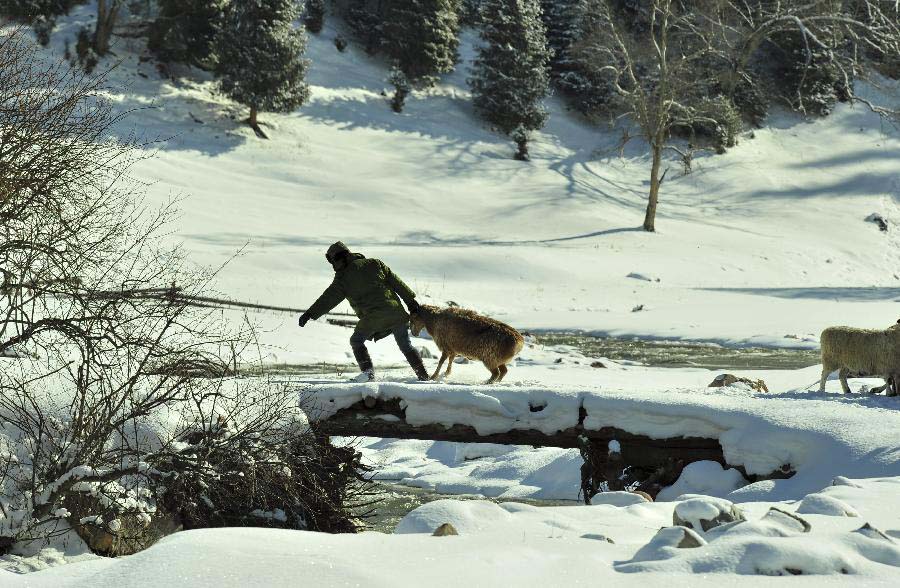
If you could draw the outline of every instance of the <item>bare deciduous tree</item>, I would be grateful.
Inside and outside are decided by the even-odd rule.
[[[100,56],[106,55],[109,51],[110,45],[110,41],[114,27],[125,3],[125,0],[98,0],[97,5],[97,18],[94,36],[94,50]]]
[[[140,547],[142,534],[163,505],[175,514],[196,513],[199,489],[210,489],[203,507],[220,518],[193,516],[194,526],[224,520],[235,523],[353,530],[339,500],[358,469],[339,467],[327,460],[353,461],[353,454],[336,454],[314,439],[292,389],[263,380],[229,377],[253,344],[252,328],[227,329],[219,310],[193,307],[173,294],[197,294],[207,288],[212,274],[191,268],[163,239],[172,207],[156,211],[140,205],[140,184],[129,177],[129,167],[145,153],[135,139],[118,139],[122,118],[104,97],[104,77],[90,77],[64,63],[46,65],[22,33],[0,37],[0,213],[0,547],[64,532],[71,527],[106,537],[126,534]],[[231,485],[213,492],[225,479],[266,481],[242,486]],[[266,521],[264,513],[281,513]]]
[[[894,0],[858,0],[848,3],[835,0],[809,0],[802,2],[785,2],[777,0],[704,0],[693,2],[681,0],[649,0],[643,4],[642,23],[626,19],[613,0],[589,0],[593,16],[592,29],[572,52],[593,74],[607,76],[617,97],[614,112],[634,122],[649,145],[651,157],[650,187],[643,229],[655,232],[655,220],[662,180],[661,164],[672,130],[677,127],[693,128],[699,125],[721,126],[721,121],[709,115],[707,106],[719,96],[731,101],[740,82],[749,80],[748,68],[762,46],[786,32],[797,32],[807,47],[826,51],[842,76],[848,99],[865,101],[853,95],[853,81],[865,68],[865,52],[894,56],[900,49],[899,7]],[[796,104],[802,111],[804,86],[801,82],[797,88]],[[717,87],[712,90],[710,72],[715,72]],[[874,110],[888,114],[885,108],[869,103]]]

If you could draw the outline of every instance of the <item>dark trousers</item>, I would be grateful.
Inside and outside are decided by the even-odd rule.
[[[403,322],[396,326],[391,331],[400,350],[406,355],[410,353],[415,353],[415,349],[411,342],[407,323]],[[365,351],[365,341],[372,336],[371,333],[367,333],[356,330],[350,338],[350,343],[354,352],[361,351]]]

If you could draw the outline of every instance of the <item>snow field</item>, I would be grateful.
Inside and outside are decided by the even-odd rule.
[[[595,585],[606,581],[618,586],[720,586],[723,581],[736,586],[758,586],[762,575],[805,574],[792,579],[792,583],[807,586],[835,586],[842,585],[891,586],[900,575],[900,515],[895,507],[900,477],[849,481],[822,489],[818,495],[835,497],[852,506],[861,516],[799,514],[809,526],[808,533],[797,519],[770,509],[794,513],[797,502],[757,502],[740,505],[748,521],[694,533],[698,547],[675,547],[685,534],[672,528],[673,510],[685,502],[540,508],[524,504],[442,500],[424,505],[403,518],[393,536],[369,532],[354,536],[262,529],[222,529],[189,531],[170,536],[146,551],[128,558],[91,560],[21,576],[0,573],[6,587],[98,588],[183,586],[187,588],[258,586],[335,585],[398,586],[518,585],[529,586]],[[460,536],[431,537],[433,530],[445,522],[454,525]]]

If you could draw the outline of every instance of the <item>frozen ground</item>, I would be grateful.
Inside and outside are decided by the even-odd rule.
[[[413,94],[403,115],[394,115],[382,95],[387,68],[353,48],[342,54],[333,48],[333,21],[310,43],[312,100],[294,114],[262,116],[272,140],[262,142],[238,122],[247,113],[214,93],[204,76],[174,82],[160,78],[136,41],[117,40],[112,96],[122,109],[139,109],[117,131],[161,138],[156,155],[133,170],[150,185],[148,199],[154,205],[179,197],[182,215],[172,234],[200,265],[219,265],[241,250],[221,273],[217,288],[226,297],[305,308],[332,277],[322,253],[335,239],[385,261],[427,301],[460,303],[502,319],[523,330],[574,329],[617,335],[713,341],[731,345],[816,346],[819,330],[834,323],[883,328],[897,320],[900,292],[900,133],[863,109],[840,105],[828,119],[810,121],[779,114],[725,155],[699,158],[690,176],[670,161],[655,235],[640,232],[649,166],[644,146],[635,142],[618,155],[618,133],[584,126],[552,98],[549,125],[534,138],[532,163],[513,162],[510,142],[490,132],[473,117],[465,83],[472,36],[463,39],[463,65],[431,92]],[[791,511],[805,495],[821,491],[850,505],[859,517],[809,513],[809,535],[759,522],[692,550],[668,548],[655,531],[671,522],[674,503],[534,509],[473,503],[415,512],[406,524],[427,530],[438,521],[458,524],[462,537],[366,534],[353,537],[246,529],[175,534],[143,554],[120,560],[92,559],[21,577],[0,570],[0,586],[162,586],[415,585],[682,585],[758,584],[759,562],[831,576],[791,579],[811,587],[839,584],[846,569],[856,585],[895,585],[898,578],[898,408],[889,398],[838,395],[833,381],[826,395],[804,391],[818,378],[817,370],[740,373],[768,381],[772,394],[705,390],[717,371],[615,365],[595,370],[573,350],[528,348],[496,395],[520,389],[568,397],[588,392],[599,413],[642,432],[703,428],[745,459],[787,460],[802,466],[794,480],[738,488],[732,475],[703,464],[692,469],[668,497],[689,491],[729,497],[759,520],[774,502]],[[364,439],[361,448],[382,477],[452,493],[570,498],[577,487],[578,457],[572,451]],[[299,331],[294,315],[255,314],[264,330],[265,360],[290,364],[349,363],[348,330],[319,322]],[[52,49],[58,54],[89,16],[78,7],[57,29]],[[22,570],[73,559],[75,547],[4,565]],[[401,365],[402,357],[390,340],[372,346],[378,366]],[[473,384],[487,377],[479,365],[461,365],[450,384]],[[386,389],[403,389],[405,370],[383,372]],[[893,226],[886,234],[862,220],[876,211]],[[868,521],[893,540],[852,533]],[[816,497],[805,508],[834,513],[834,503]],[[860,478],[859,487],[828,485],[838,475]]]

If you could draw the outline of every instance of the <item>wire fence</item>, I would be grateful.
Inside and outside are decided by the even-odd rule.
[[[221,298],[185,294],[180,287],[173,286],[168,288],[103,291],[89,292],[86,296],[90,298],[101,299],[111,299],[124,297],[154,299],[204,308],[227,308],[300,314],[305,312],[309,309],[271,305]],[[355,314],[343,312],[328,312],[328,316],[357,318]],[[350,322],[335,319],[333,322],[337,324]]]

